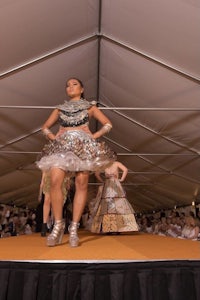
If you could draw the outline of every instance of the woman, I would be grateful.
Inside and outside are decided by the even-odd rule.
[[[44,194],[43,211],[43,221],[41,231],[41,236],[44,237],[45,237],[48,230],[47,224],[49,220],[50,208],[51,208],[50,203],[50,177],[48,176],[48,172],[44,172],[43,170],[42,175],[42,177],[40,185],[39,195],[38,200],[39,202],[42,201],[42,198]]]
[[[197,240],[199,236],[200,230],[200,223],[198,219],[190,215],[185,218],[185,224],[182,230],[181,234],[181,238],[189,239],[193,240]]]
[[[51,208],[50,193],[50,174],[47,172],[43,171],[42,173],[42,177],[40,185],[39,198],[38,200],[41,201],[42,199],[42,195],[44,195],[43,212],[43,221],[41,231],[41,236],[44,237],[45,237],[48,230],[48,226],[47,225],[49,222],[49,217]],[[63,181],[62,188],[63,200],[63,202],[64,204],[67,196],[67,193],[70,187],[70,183],[69,178],[65,177]]]
[[[91,231],[95,233],[115,233],[133,231],[138,231],[138,226],[135,219],[134,211],[132,207],[126,198],[126,196],[121,184],[125,179],[129,170],[121,163],[116,160],[111,166],[105,169],[105,176],[106,178],[105,183],[103,180],[99,172],[96,173],[97,179],[103,183],[104,183],[103,187],[98,194],[97,201],[95,206],[96,211],[91,214],[94,216],[91,226]],[[119,171],[122,171],[122,174],[119,179]],[[98,203],[98,207],[96,206]]]
[[[73,204],[73,219],[69,227],[69,243],[71,247],[76,247],[79,243],[79,239],[77,233],[80,219],[86,203],[89,172],[104,169],[115,160],[115,153],[104,144],[96,140],[109,131],[112,127],[110,120],[93,104],[83,98],[84,87],[81,81],[75,78],[71,78],[67,81],[66,88],[66,92],[70,100],[56,107],[42,127],[43,134],[51,141],[43,148],[41,159],[37,163],[38,167],[43,170],[49,170],[51,180],[50,195],[55,222],[52,232],[47,239],[47,246],[54,246],[61,243],[65,227],[65,224],[62,218],[63,199],[61,186],[65,176],[75,176],[75,194]],[[92,134],[89,129],[89,120],[93,117],[103,125],[101,129]],[[60,129],[55,136],[49,129],[58,121],[60,125]]]

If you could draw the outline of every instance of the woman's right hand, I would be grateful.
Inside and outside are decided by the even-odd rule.
[[[55,140],[56,138],[56,137],[54,134],[51,138],[48,139],[52,141]]]
[[[60,127],[57,133],[58,134],[56,134],[54,139],[55,139],[64,133],[66,130],[64,127]]]

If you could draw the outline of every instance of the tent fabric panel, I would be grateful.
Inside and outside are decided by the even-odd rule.
[[[1,62],[0,72],[6,72],[13,68],[36,59],[81,40],[89,36],[95,35],[98,27],[98,19],[99,9],[98,1],[88,0],[84,0],[80,1],[76,0],[60,0],[56,1],[48,0],[34,0],[29,1],[23,0],[16,1],[4,1],[1,3],[0,18],[0,34],[3,39],[0,50]]]
[[[127,0],[124,1],[116,0],[103,1],[102,12],[102,34],[127,45],[158,60],[193,76],[199,78],[200,71],[199,54],[200,50],[199,29],[200,20],[199,9],[199,3],[196,1],[185,1],[179,0],[162,2],[158,0],[148,1],[149,0],[139,1],[135,0],[131,1]]]

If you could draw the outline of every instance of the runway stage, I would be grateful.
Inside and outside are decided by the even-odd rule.
[[[70,248],[68,244],[68,234],[64,235],[62,244],[55,247],[46,247],[46,239],[37,234],[0,239],[0,300],[62,300],[66,299],[73,300],[102,300],[106,299],[123,300],[200,300],[200,242],[139,233],[115,235],[97,235],[81,230],[79,235],[81,243],[78,248]]]

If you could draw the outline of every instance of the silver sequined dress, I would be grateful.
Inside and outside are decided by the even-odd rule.
[[[72,173],[82,171],[89,171],[93,172],[103,170],[116,160],[116,155],[108,146],[105,142],[99,140],[93,139],[91,133],[88,128],[89,117],[88,114],[88,109],[94,104],[82,99],[78,101],[65,101],[63,105],[58,105],[59,113],[59,123],[61,128],[65,128],[59,136],[54,140],[45,145],[39,158],[36,163],[39,168],[43,170],[49,170],[53,167],[59,168],[69,173]]]

